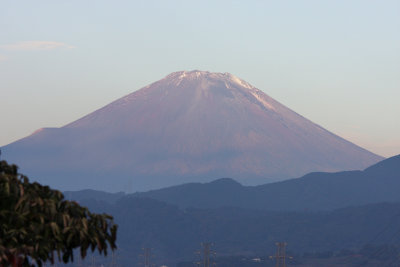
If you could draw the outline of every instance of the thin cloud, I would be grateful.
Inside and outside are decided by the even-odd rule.
[[[8,60],[6,59],[8,58],[4,55],[0,54],[0,62]]]
[[[13,44],[1,45],[0,48],[10,51],[41,51],[45,50],[64,49],[72,49],[76,47],[61,42],[47,41],[21,41],[23,42],[18,42]]]

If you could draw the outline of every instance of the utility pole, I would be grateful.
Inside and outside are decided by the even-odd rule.
[[[82,260],[80,256],[80,254],[77,258],[77,267],[82,267]]]
[[[91,260],[91,266],[93,267],[97,266],[95,265],[96,263],[95,264],[95,259],[94,255],[92,255]]]
[[[199,262],[197,262],[197,265],[203,267],[208,267],[215,266],[215,262],[212,262],[211,260],[211,256],[215,255],[216,253],[211,249],[212,243],[203,243],[201,244],[202,248],[199,252],[198,250],[198,254],[200,254],[201,258]]]
[[[115,251],[112,251],[111,266],[112,267],[116,267],[116,260]]]
[[[277,242],[276,244],[277,248],[277,252],[276,255],[272,256],[270,256],[271,259],[275,258],[276,262],[276,267],[286,267],[286,259],[292,257],[287,257],[286,254],[286,249],[287,243],[283,242]]]
[[[149,248],[143,248],[143,255],[139,255],[143,257],[143,263],[142,263],[144,267],[152,267],[155,265],[151,264],[151,259],[153,255],[152,256],[151,250],[153,249]]]

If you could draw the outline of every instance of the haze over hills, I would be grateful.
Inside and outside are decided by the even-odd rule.
[[[225,255],[244,255],[265,256],[274,255],[276,248],[275,243],[283,240],[288,243],[288,248],[295,253],[337,251],[344,249],[359,249],[368,244],[393,244],[400,245],[400,234],[398,225],[400,224],[400,203],[384,203],[348,208],[326,212],[282,212],[234,208],[193,209],[181,209],[173,205],[151,199],[128,197],[122,198],[112,205],[101,201],[86,200],[79,202],[96,212],[105,212],[113,215],[119,226],[118,245],[118,262],[120,266],[131,266],[141,259],[135,255],[142,253],[142,247],[151,247],[155,256],[153,260],[158,263],[173,266],[180,261],[193,261],[199,259],[195,252],[199,250],[201,242],[213,242],[218,257]],[[349,264],[340,266],[366,266],[368,265]],[[333,265],[307,265],[311,266],[335,266]],[[373,266],[387,266],[385,265],[369,265]]]
[[[194,261],[194,251],[198,251],[200,242],[212,241],[219,257],[224,256],[246,255],[250,257],[273,255],[276,249],[275,242],[285,240],[288,244],[290,255],[297,254],[296,259],[304,252],[313,253],[327,259],[328,263],[319,266],[337,266],[329,262],[328,258],[338,251],[346,252],[341,266],[396,266],[388,263],[398,259],[398,250],[400,243],[400,198],[398,191],[400,184],[400,155],[378,163],[362,171],[355,171],[335,173],[312,173],[301,178],[253,187],[245,187],[230,179],[226,178],[203,184],[194,183],[146,192],[126,195],[119,193],[114,194],[85,190],[77,192],[66,192],[65,195],[98,212],[105,212],[113,214],[120,227],[119,263],[127,266],[132,263],[132,252],[140,252],[142,247],[152,247],[156,262],[165,263],[173,267],[177,261]],[[313,263],[304,266],[317,266]],[[266,261],[262,266],[268,266]]]
[[[335,171],[363,169],[383,158],[341,138],[315,124],[276,101],[248,83],[228,73],[213,73],[202,71],[174,72],[163,79],[126,96],[78,120],[60,128],[44,128],[27,137],[4,147],[4,158],[10,162],[18,164],[23,172],[40,182],[65,190],[76,190],[88,188],[109,191],[140,191],[190,182],[203,182],[222,177],[231,177],[245,184],[264,183],[303,175],[312,171]]]
[[[311,173],[296,179],[256,186],[244,186],[231,179],[220,179],[207,184],[193,183],[140,193],[135,193],[134,196],[154,199],[167,202],[185,208],[189,207],[202,208],[230,207],[282,211],[323,210],[331,210],[351,206],[355,206],[381,202],[400,202],[400,195],[397,191],[400,187],[400,154],[378,163],[362,171],[351,171],[332,173]]]
[[[272,255],[276,251],[275,242],[285,240],[290,250],[298,255],[305,252],[320,254],[325,258],[331,257],[333,252],[344,251],[346,255],[341,266],[395,266],[386,264],[398,259],[398,250],[400,243],[400,196],[397,191],[400,186],[400,155],[376,163],[362,171],[352,171],[333,173],[311,173],[300,178],[257,186],[243,186],[229,178],[219,179],[210,183],[193,183],[140,193],[131,194],[98,192],[93,190],[85,190],[74,192],[65,192],[65,196],[82,204],[97,212],[106,212],[113,215],[120,226],[119,251],[119,263],[128,266],[132,264],[132,253],[141,251],[142,247],[153,247],[156,261],[173,266],[177,261],[194,261],[194,251],[198,250],[201,242],[212,241],[219,256],[232,256],[246,255],[250,257]],[[328,263],[317,266],[336,266]],[[395,255],[388,261],[389,255]],[[372,250],[371,245],[378,247]],[[377,260],[386,262],[373,262]]]
[[[119,193],[111,194],[103,192],[87,191],[66,192],[65,194],[69,199],[80,200],[91,199],[113,203],[126,196],[138,198],[149,198],[164,202],[184,208],[201,208],[206,209],[213,208],[234,207],[259,210],[280,211],[323,211],[382,202],[400,202],[400,195],[397,191],[400,187],[400,155],[382,161],[362,171],[352,171],[332,173],[311,173],[299,178],[256,186],[244,186],[229,178],[224,178],[208,183],[191,183],[155,190],[126,195]]]

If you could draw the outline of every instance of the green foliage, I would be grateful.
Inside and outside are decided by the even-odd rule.
[[[113,222],[113,217],[106,214],[98,214],[92,213],[86,208],[75,202],[66,200],[61,192],[42,185],[38,183],[30,183],[27,177],[18,173],[18,166],[10,165],[5,161],[0,161],[0,266],[23,266],[35,265],[42,266],[43,262],[49,261],[54,264],[56,256],[65,263],[74,260],[73,250],[79,248],[81,257],[85,258],[88,248],[92,251],[96,250],[107,255],[107,248],[115,249],[117,226]]]

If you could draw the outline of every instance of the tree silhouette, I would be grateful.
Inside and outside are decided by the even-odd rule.
[[[92,213],[86,208],[73,201],[64,200],[64,196],[61,192],[35,182],[31,184],[27,177],[19,173],[17,165],[10,165],[5,161],[0,161],[0,267],[11,266],[42,266],[43,262],[49,261],[53,264],[56,258],[66,263],[74,260],[73,250],[79,248],[81,257],[85,257],[89,248],[92,252],[96,250],[107,255],[107,248],[115,249],[117,226],[113,221],[113,217],[109,215]]]

